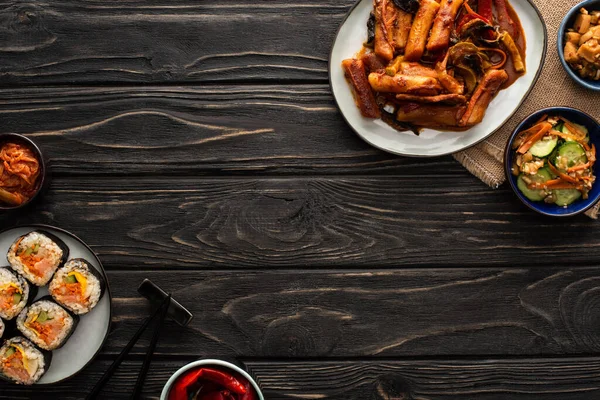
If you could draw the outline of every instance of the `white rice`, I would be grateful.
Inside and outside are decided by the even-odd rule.
[[[96,306],[100,298],[101,292],[101,283],[91,272],[88,268],[94,268],[92,265],[88,267],[85,261],[81,259],[71,259],[64,266],[57,271],[49,286],[49,292],[56,301],[74,313],[78,315],[87,313]],[[65,284],[64,279],[73,271],[81,273],[87,280],[87,286],[83,297],[87,300],[80,302],[65,301],[62,297],[59,289]]]
[[[24,279],[18,276],[6,268],[0,268],[0,288],[4,287],[11,283],[15,284],[21,289],[22,293],[21,301],[18,304],[14,305],[9,309],[0,309],[0,317],[7,320],[11,320],[19,314],[23,309],[26,305],[29,294],[29,286],[24,280]]]
[[[5,327],[4,323],[2,319],[0,319],[0,339],[1,339],[4,333]]]
[[[24,236],[22,240],[17,239],[10,247],[7,257],[10,264],[13,269],[22,275],[31,282],[38,286],[44,286],[50,281],[56,270],[60,265],[64,251],[51,239],[42,233],[34,231]],[[35,246],[37,243],[39,247],[38,253],[44,258],[49,260],[52,266],[42,277],[38,276],[32,273],[27,266],[23,263],[18,255],[26,250]]]
[[[0,349],[0,374],[17,383],[27,385],[31,385],[38,381],[45,372],[47,368],[43,354],[37,349],[27,340],[21,337],[16,337],[6,341]],[[27,362],[30,367],[32,374],[28,371],[30,374],[30,379],[26,381],[18,381],[10,377],[2,368],[3,363],[1,361],[6,358],[6,351],[13,345],[17,345],[23,349]]]
[[[69,335],[73,329],[74,321],[72,316],[60,306],[52,301],[45,300],[41,300],[36,302],[21,312],[17,318],[17,327],[24,336],[42,349],[52,351],[62,346],[64,341]],[[26,322],[29,322],[42,311],[44,311],[53,318],[59,318],[64,321],[62,329],[59,335],[49,344],[36,335],[34,331],[26,326]]]

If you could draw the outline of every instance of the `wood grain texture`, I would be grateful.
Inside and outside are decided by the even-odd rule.
[[[600,355],[600,275],[597,268],[559,269],[555,268],[465,269],[422,269],[306,272],[302,271],[218,271],[198,272],[176,271],[147,272],[119,270],[113,265],[108,275],[115,298],[113,328],[102,356],[74,380],[29,397],[33,392],[0,384],[0,399],[49,398],[73,399],[82,397],[129,339],[149,312],[149,305],[135,293],[135,288],[146,276],[160,285],[194,313],[194,318],[187,329],[169,322],[165,325],[145,390],[146,398],[155,399],[168,376],[181,366],[197,358],[242,359],[264,389],[267,399],[317,398],[336,399],[372,399],[403,398],[401,389],[410,394],[405,399],[423,400],[468,398],[497,399],[556,399],[595,399],[599,393],[599,358],[535,359],[541,355]],[[148,342],[149,331],[120,371],[106,387],[103,399],[122,399],[130,391]],[[371,361],[358,359],[367,355]]]
[[[164,1],[83,2],[68,0],[42,3],[7,1],[0,2],[0,52],[2,56],[0,67],[0,82],[4,85],[23,84],[101,82],[198,82],[281,81],[311,81],[326,82],[328,56],[334,35],[354,0],[310,2],[305,0],[298,2],[273,1],[257,3],[245,0],[223,2],[189,1]]]
[[[20,89],[0,90],[0,117],[3,123],[0,131],[27,134],[39,143],[49,159],[54,174],[110,174],[114,175],[151,174],[259,175],[405,174],[416,175],[436,174],[440,178],[458,175],[469,176],[460,165],[449,157],[427,160],[397,157],[370,147],[351,130],[338,113],[327,85],[312,85],[220,86],[204,87],[136,87],[64,89]]]
[[[470,176],[442,182],[440,177],[288,178],[193,178],[175,177],[149,178],[136,176],[123,179],[75,177],[55,178],[45,198],[32,212],[19,215],[0,216],[0,224],[4,226],[27,222],[41,222],[66,228],[83,237],[108,265],[154,268],[296,268],[300,265],[309,268],[444,266],[547,266],[569,260],[569,265],[587,265],[600,255],[600,238],[593,233],[594,221],[584,216],[571,219],[550,219],[534,214],[517,202],[508,190],[492,191]]]
[[[163,339],[156,350],[159,355],[190,357],[300,358],[363,357],[505,356],[509,355],[528,356],[547,355],[600,354],[600,273],[597,268],[559,269],[554,268],[466,269],[424,269],[341,271],[209,271],[205,272],[171,271],[149,272],[121,271],[118,265],[110,265],[109,279],[114,295],[114,327],[103,353],[115,355],[126,344],[150,310],[146,301],[134,291],[146,276],[168,291],[195,315],[188,328],[183,329],[170,322],[166,324]],[[135,354],[144,353],[146,341],[135,347]]]
[[[382,361],[366,362],[355,361],[347,362],[247,362],[250,371],[261,384],[266,398],[275,400],[296,399],[363,400],[454,400],[458,399],[501,400],[509,399],[520,400],[592,400],[600,397],[600,358],[582,358],[578,359],[483,360],[479,361],[439,360]]]
[[[10,385],[0,381],[0,400],[45,400],[49,399],[72,400],[83,400],[112,362],[114,357],[101,356],[92,366],[85,369],[78,375],[72,379],[64,383],[36,388],[27,388]],[[128,357],[123,363],[112,378],[105,386],[99,396],[97,400],[129,400],[143,362],[140,357]],[[171,358],[155,357],[148,374],[142,394],[142,399],[149,400],[158,400],[163,387],[171,375],[184,365],[192,361],[192,358]]]
[[[244,363],[250,373],[258,382],[267,400],[312,399],[345,400],[452,400],[459,399],[506,400],[596,400],[600,394],[600,358],[583,358],[545,359],[495,359],[469,360],[339,361],[318,362],[296,361],[279,362],[252,360]],[[113,359],[105,356],[69,382],[40,389],[31,389],[13,386],[0,382],[0,400],[45,400],[51,398],[66,400],[82,400]],[[142,395],[143,400],[158,400],[165,382],[177,369],[194,359],[189,358],[157,356],[151,366]],[[138,356],[126,360],[101,393],[99,400],[124,400],[129,398],[142,363]]]

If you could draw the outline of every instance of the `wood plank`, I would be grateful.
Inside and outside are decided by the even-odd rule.
[[[115,357],[101,357],[79,374],[66,382],[41,388],[28,388],[11,385],[0,381],[0,399],[13,400],[45,400],[49,399],[72,400],[83,400],[112,362]],[[136,381],[143,362],[140,357],[128,357],[103,389],[98,400],[130,399]],[[147,376],[142,394],[142,399],[151,400],[158,400],[161,392],[169,377],[182,366],[194,360],[189,358],[166,358],[155,355]]]
[[[121,179],[80,177],[56,178],[44,200],[29,214],[0,216],[0,226],[26,222],[42,222],[64,227],[83,237],[109,265],[155,268],[297,268],[299,264],[315,269],[319,267],[357,267],[463,266],[565,265],[588,265],[600,256],[600,239],[594,232],[595,222],[585,216],[569,219],[549,219],[531,212],[518,202],[508,190],[492,191],[470,176],[450,182],[439,177],[285,178],[189,178],[175,177],[149,178],[134,176]]]
[[[596,358],[570,359],[481,360],[473,361],[439,360],[382,361],[282,362],[276,363],[269,361],[247,363],[251,374],[257,378],[263,389],[266,398],[280,400],[301,398],[306,399],[350,400],[381,399],[428,400],[472,399],[485,400],[548,400],[552,399],[571,400],[592,400],[600,397],[600,359]]]
[[[370,147],[351,130],[338,113],[327,85],[269,85],[265,86],[156,87],[20,89],[0,90],[0,116],[3,122],[1,131],[28,134],[40,144],[50,159],[53,174],[116,174],[120,175],[165,173],[172,174],[246,175],[317,174],[406,174],[415,175],[436,174],[438,178],[459,175],[465,177],[470,176],[461,166],[449,157],[426,160],[397,157]]]
[[[295,361],[277,362],[270,360],[253,360],[245,363],[249,372],[259,383],[267,400],[309,399],[349,400],[382,399],[431,400],[470,399],[493,400],[505,399],[518,400],[596,400],[600,394],[600,357],[588,358],[540,359],[426,360],[348,361]],[[13,400],[45,400],[49,398],[59,398],[63,400],[80,400],[85,396],[111,362],[113,357],[103,357],[73,379],[62,384],[36,389],[17,387],[0,382],[0,399]],[[142,393],[142,400],[157,400],[167,379],[179,368],[193,359],[187,358],[155,356]],[[141,360],[136,357],[127,359],[101,393],[100,399],[121,400],[128,399],[141,366]]]
[[[326,82],[328,56],[335,32],[354,0],[310,2],[306,0],[294,2],[274,1],[259,3],[243,0],[223,2],[197,0],[191,1],[107,1],[81,2],[73,0],[65,0],[42,3],[18,3],[3,0],[0,4],[0,20],[3,26],[0,38],[0,51],[3,55],[0,70],[0,82],[4,85],[23,84],[109,82],[229,82],[250,81],[292,81],[296,80]]]
[[[195,315],[188,328],[181,328],[170,321],[166,325],[156,354],[182,357],[271,358],[286,359],[336,357],[413,357],[522,356],[592,354],[600,355],[600,331],[598,327],[600,272],[599,268],[587,268],[427,269],[340,271],[247,271],[225,270],[200,272],[179,270],[150,272],[121,271],[117,263],[110,266],[109,279],[114,297],[114,326],[103,354],[116,355],[129,340],[150,311],[147,301],[138,296],[135,290],[144,278],[149,278],[169,292]],[[136,354],[144,354],[147,340],[134,348]]]

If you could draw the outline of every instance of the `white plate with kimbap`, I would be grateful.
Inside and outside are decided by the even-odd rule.
[[[111,317],[111,298],[107,284],[107,278],[100,261],[91,249],[77,237],[62,229],[39,225],[33,225],[14,228],[0,232],[0,379],[26,385],[55,383],[71,377],[88,365],[99,352],[109,333]]]

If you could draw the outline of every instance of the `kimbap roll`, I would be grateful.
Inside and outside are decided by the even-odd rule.
[[[58,269],[49,285],[49,291],[55,301],[72,312],[78,315],[85,314],[92,310],[97,304],[104,292],[105,288],[105,282],[102,275],[88,262],[84,259],[71,259],[64,266]]]
[[[0,269],[0,317],[6,320],[11,320],[17,316],[26,306],[29,299],[33,299],[37,292],[37,288],[32,289],[25,279],[8,268],[4,267]]]
[[[70,336],[74,331],[78,322],[78,317],[72,314],[53,301],[50,296],[45,296],[21,312],[17,318],[17,328],[26,338],[42,349],[51,351],[62,347]]]
[[[60,239],[47,232],[37,230],[20,237],[12,244],[8,252],[7,257],[12,269],[22,275],[32,283],[38,286],[43,286],[48,283],[58,268],[68,259],[69,249]]]
[[[0,319],[0,340],[3,337],[5,329],[5,327],[4,323],[2,319]]]
[[[5,378],[18,384],[31,385],[38,381],[49,368],[51,360],[51,353],[44,353],[38,349],[29,341],[22,337],[17,337],[7,340],[0,348],[0,376]]]

